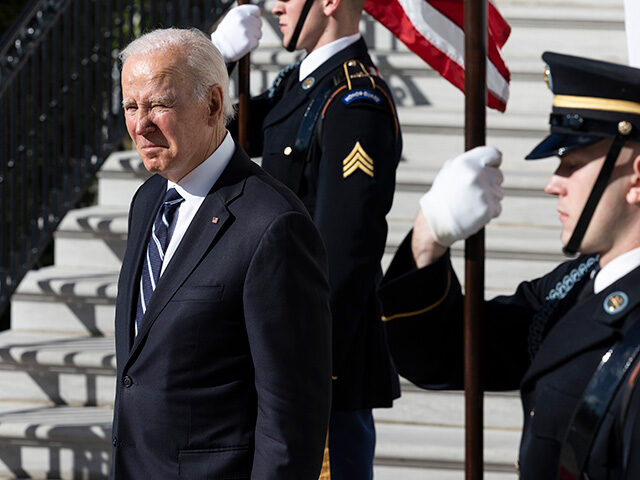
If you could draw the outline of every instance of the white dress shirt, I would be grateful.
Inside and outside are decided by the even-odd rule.
[[[343,37],[319,48],[308,55],[302,60],[299,71],[299,81],[301,81],[315,71],[319,67],[338,52],[353,44],[360,39],[361,35],[359,32],[358,33]]]
[[[174,187],[185,200],[180,203],[171,226],[172,232],[162,266],[160,276],[163,273],[172,258],[191,222],[205,198],[228,164],[235,151],[235,144],[228,131],[221,145],[214,151],[212,155],[190,172],[177,183],[168,181],[167,190]]]
[[[597,273],[594,282],[594,293],[597,294],[633,270],[640,265],[640,248],[636,248],[621,255],[612,260]]]

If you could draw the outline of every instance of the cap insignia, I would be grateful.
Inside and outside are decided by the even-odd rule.
[[[544,71],[544,76],[545,82],[547,86],[550,90],[553,90],[553,86],[550,67],[546,64]]]
[[[616,314],[621,311],[625,309],[629,302],[628,297],[625,293],[621,291],[617,291],[612,293],[608,295],[604,301],[603,306],[606,313],[611,314]]]

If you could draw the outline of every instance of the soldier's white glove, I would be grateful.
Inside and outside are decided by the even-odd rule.
[[[215,31],[211,33],[211,40],[221,53],[226,64],[230,63],[238,60],[248,53],[257,48],[259,41],[262,36],[262,20],[260,14],[260,8],[256,5],[241,5],[230,10],[218,25]]]
[[[503,180],[503,176],[499,168],[503,154],[495,148],[488,146],[478,147],[446,161],[436,177],[431,188],[420,200],[420,205],[424,215],[429,224],[436,242],[446,247],[451,246],[455,241],[467,238],[478,231],[501,212],[501,201],[503,194],[500,186]]]

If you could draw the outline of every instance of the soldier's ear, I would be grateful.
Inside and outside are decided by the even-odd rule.
[[[629,204],[640,206],[640,142],[632,142],[632,155],[631,159],[632,167],[632,172],[630,186],[626,196],[626,199]]]
[[[333,15],[336,11],[342,2],[344,0],[321,0],[322,2],[322,7],[324,15],[328,17]]]

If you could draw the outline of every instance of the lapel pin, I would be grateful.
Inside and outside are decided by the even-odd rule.
[[[212,219],[212,223],[215,224],[217,224],[219,222],[219,218],[217,217],[213,217]]]
[[[625,293],[621,291],[617,291],[612,293],[608,295],[604,301],[603,306],[604,310],[609,314],[615,314],[625,309],[629,301],[628,297]]]

